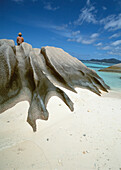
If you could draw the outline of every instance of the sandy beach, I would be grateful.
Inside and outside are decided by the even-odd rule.
[[[78,93],[76,94],[67,90],[63,89],[71,99],[74,104],[74,112],[71,112],[65,104],[57,97],[52,97],[49,101],[47,108],[50,114],[48,121],[38,120],[37,123],[37,132],[33,132],[31,126],[26,122],[27,116],[27,111],[30,104],[26,101],[21,102],[17,104],[17,105],[0,115],[0,169],[3,170],[120,170],[121,168],[121,93],[111,91],[110,90],[108,94],[103,92],[101,98],[92,92],[84,89],[80,88],[76,89]]]

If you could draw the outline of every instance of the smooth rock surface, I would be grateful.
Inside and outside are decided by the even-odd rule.
[[[65,103],[70,109],[72,111],[74,110],[73,106],[73,102],[71,100],[64,91],[57,87],[56,88],[56,84],[64,87],[76,93],[75,87],[80,87],[88,89],[97,94],[102,95],[100,90],[107,91],[109,88],[104,82],[97,74],[95,71],[90,69],[77,59],[73,57],[61,49],[53,47],[42,47],[40,51],[40,49],[33,49],[31,45],[24,42],[19,46],[15,46],[14,41],[12,40],[0,40],[0,113],[12,107],[19,102],[25,100],[29,101],[30,105],[28,111],[28,115],[27,119],[28,123],[32,126],[33,130],[36,131],[36,120],[39,119],[47,120],[49,116],[48,110],[46,108],[48,101],[51,96],[57,96],[62,99]]]

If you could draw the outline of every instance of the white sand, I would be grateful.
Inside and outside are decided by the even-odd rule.
[[[49,102],[47,107],[50,114],[49,120],[47,121],[37,120],[37,132],[33,133],[32,129],[26,121],[27,115],[27,110],[29,106],[28,102],[26,101],[19,103],[14,107],[0,115],[0,170],[94,170],[120,170],[121,166],[121,93],[117,93],[117,94],[113,92],[105,93],[100,97],[93,93],[87,90],[81,89],[77,89],[78,93],[76,94],[64,89],[65,92],[67,93],[74,103],[74,112],[71,112],[65,104],[57,97],[52,97]]]

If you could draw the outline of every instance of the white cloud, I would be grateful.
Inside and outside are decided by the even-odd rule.
[[[108,54],[116,56],[117,54],[117,56],[121,56],[121,52],[109,51]]]
[[[99,47],[96,49],[103,50],[107,51],[107,54],[114,55],[121,56],[121,47],[120,43],[121,45],[121,40],[117,42],[116,40],[114,43],[113,43],[104,47]]]
[[[82,25],[83,23],[84,22],[96,24],[97,22],[95,15],[95,13],[98,11],[96,11],[94,6],[90,5],[90,6],[85,7],[81,9],[81,12],[77,20],[75,21],[74,22],[75,25]],[[89,3],[88,0],[87,2]]]
[[[87,0],[87,3],[85,4],[90,5],[90,0]]]
[[[70,31],[70,35],[69,39],[66,40],[69,41],[78,42],[78,43],[82,41],[82,35],[81,35],[79,30],[77,31]]]
[[[71,32],[73,32],[68,29],[68,25],[67,24],[59,25],[50,24],[44,23],[46,24],[42,24],[38,25],[38,27],[42,27],[50,30],[50,31],[62,36],[67,38],[71,38],[72,37]]]
[[[69,37],[68,41],[73,41],[79,43],[80,43],[87,45],[92,44],[98,39],[96,38],[100,35],[98,33],[94,33],[90,36],[86,37],[87,36],[82,36],[80,33],[80,31],[77,31],[73,33],[72,31],[71,37]]]
[[[114,15],[111,15],[101,20],[100,21],[101,24],[104,24],[104,28],[105,30],[114,31],[120,29],[121,29],[121,12],[118,16]]]
[[[103,10],[107,10],[107,9],[104,5],[102,8]]]
[[[121,56],[121,46],[117,46],[115,47],[110,51],[108,51],[108,54],[114,55]]]
[[[102,24],[105,24],[112,20],[114,20],[112,19],[116,16],[114,15],[111,15],[107,16],[107,17],[100,20],[101,25]]]
[[[95,39],[87,39],[89,40],[84,39],[80,42],[83,44],[84,44],[88,45],[93,43],[94,41],[95,43]]]
[[[98,33],[94,33],[89,37],[92,38],[96,38],[100,35]]]
[[[117,33],[113,34],[113,35],[109,37],[109,39],[116,38],[121,36],[121,33]]]
[[[98,46],[102,46],[102,42],[99,42],[99,43],[94,46],[100,47]]]
[[[121,40],[118,40],[114,42],[110,45],[117,46],[121,44]]]
[[[99,48],[99,49],[106,50],[110,50],[112,48],[110,46],[107,46],[103,47]]]
[[[92,39],[85,39],[81,37],[83,36],[81,36],[77,38],[72,38],[71,40],[70,38],[66,41],[73,41],[79,43],[81,43],[87,45],[91,44],[96,40]]]
[[[52,7],[52,5],[49,1],[47,4],[46,2],[44,8],[47,10],[54,11],[60,8],[58,6],[56,7]]]
[[[78,38],[74,38],[70,37],[70,38],[66,40],[69,41],[80,43],[82,41],[82,37],[80,35]]]
[[[54,29],[58,31],[66,30],[68,26],[67,24],[63,24],[63,25],[58,26],[60,25],[49,25],[49,29],[50,28]],[[48,27],[48,26],[47,25],[47,27]]]
[[[81,35],[76,39],[74,40],[79,43],[82,42],[83,39]]]
[[[80,34],[80,33],[79,29],[78,31],[74,31],[72,32],[72,36],[76,36]]]

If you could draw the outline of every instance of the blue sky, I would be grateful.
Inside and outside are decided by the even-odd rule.
[[[13,39],[16,43],[16,39],[18,32],[22,32],[25,42],[30,43],[34,47],[40,48],[43,46],[52,46],[59,47],[63,49],[71,55],[80,59],[88,59],[95,58],[99,59],[108,58],[112,58],[121,59],[121,0],[84,0],[22,0],[0,0],[0,39]]]

